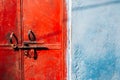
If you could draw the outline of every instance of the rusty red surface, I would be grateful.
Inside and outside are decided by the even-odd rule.
[[[66,11],[66,5],[65,0],[0,0],[0,80],[23,80],[21,79],[30,80],[66,80],[67,69],[66,68],[66,42],[67,38],[66,25],[67,16]],[[23,50],[17,51],[15,51],[11,48],[5,46],[5,45],[9,45],[9,37],[12,32],[14,32],[18,39],[19,45],[23,45],[22,43],[25,41],[29,41],[28,37],[28,33],[29,29],[33,31],[36,37],[36,42],[41,42],[44,46],[44,44],[57,45],[59,44],[60,48],[61,49],[53,50],[37,50],[37,54],[38,56],[36,60],[32,58],[25,56],[24,57],[24,52]],[[28,52],[32,55],[35,53],[32,49]]]

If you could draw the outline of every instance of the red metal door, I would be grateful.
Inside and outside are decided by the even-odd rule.
[[[19,18],[18,14],[20,6],[19,4],[20,2],[16,0],[0,0],[0,80],[20,80],[21,76],[21,58],[20,51],[17,51],[17,52],[10,48],[12,47],[9,44],[9,37],[12,32],[14,32],[19,39],[19,41],[18,41],[19,43],[21,38],[20,35],[21,37],[20,32],[20,27],[18,23],[19,21],[18,16]]]
[[[47,47],[49,48],[46,50],[36,50],[37,56],[36,60],[32,58],[35,52],[34,53],[34,49],[29,50],[28,54],[24,58],[24,72],[25,80],[66,80],[66,32],[66,13],[65,0],[23,0],[23,32],[22,32],[24,36],[23,37],[23,41],[28,41],[31,39],[27,37],[29,36],[30,31],[35,34],[36,40],[36,44],[33,45],[35,45],[40,44]],[[32,35],[31,36],[32,38]]]
[[[59,1],[59,0],[33,0],[0,0],[0,80],[24,80],[22,79],[29,80],[66,80],[66,12],[65,1],[63,0]]]

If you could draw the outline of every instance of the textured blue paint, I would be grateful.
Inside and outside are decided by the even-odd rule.
[[[72,80],[120,80],[120,0],[72,0],[72,24]]]

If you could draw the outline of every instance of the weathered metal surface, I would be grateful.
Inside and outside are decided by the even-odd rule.
[[[0,80],[20,80],[21,75],[20,72],[21,72],[20,69],[20,52],[16,52],[11,49],[6,48],[9,47],[10,47],[9,44],[9,37],[11,32],[15,32],[15,34],[19,37],[17,38],[21,38],[19,36],[19,27],[17,23],[18,22],[17,17],[18,17],[17,15],[18,9],[19,11],[18,7],[19,9],[18,4],[19,4],[17,0],[0,0]]]
[[[0,80],[24,80],[22,79],[29,80],[66,80],[66,36],[67,38],[66,31],[66,18],[67,20],[66,11],[66,5],[64,0],[59,1],[59,0],[31,0],[0,0]],[[35,59],[32,58],[34,53],[37,55],[37,58]],[[35,33],[32,37],[30,31],[32,31]],[[28,51],[29,53],[29,57],[25,55]],[[47,47],[47,49],[44,49],[40,47]],[[34,41],[33,39],[33,38],[34,36]],[[26,45],[27,42],[27,47]]]
[[[73,1],[72,8],[72,80],[120,80],[120,35],[120,0],[71,0]]]
[[[19,53],[21,52],[14,52],[13,50],[7,49],[8,50],[4,49],[1,48],[0,51],[0,80],[20,80],[20,76],[21,78],[20,74],[21,70],[20,72],[20,60]]]
[[[6,44],[9,42],[7,41],[11,32],[15,32],[15,33],[18,37],[19,33],[19,32],[17,24],[17,0],[0,0],[0,44]]]
[[[25,56],[24,59],[24,68],[25,80],[66,80],[66,8],[65,1],[63,0],[27,0],[23,0],[23,37],[24,41],[28,41],[29,40],[28,35],[29,30],[32,30],[34,33],[36,37],[36,41],[41,42],[43,42],[43,46],[45,44],[52,44],[50,45],[60,44],[61,48],[62,49],[54,50],[40,50],[42,51],[37,50],[37,52],[38,58],[35,60],[31,58],[29,58]],[[29,53],[33,54],[34,53],[32,49]]]

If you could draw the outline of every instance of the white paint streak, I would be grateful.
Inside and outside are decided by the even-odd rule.
[[[72,33],[71,28],[71,19],[72,21],[71,16],[72,8],[71,10],[72,6],[72,0],[67,0],[67,11],[68,17],[67,30],[67,38],[68,36],[67,40],[68,38],[67,44],[68,48],[67,46],[67,80],[71,80],[72,78],[71,79],[72,75],[71,76],[72,71],[71,68],[72,70],[72,63],[71,65],[72,61],[71,56],[72,58],[71,54],[72,55],[71,51],[72,53],[71,48],[71,31]]]

